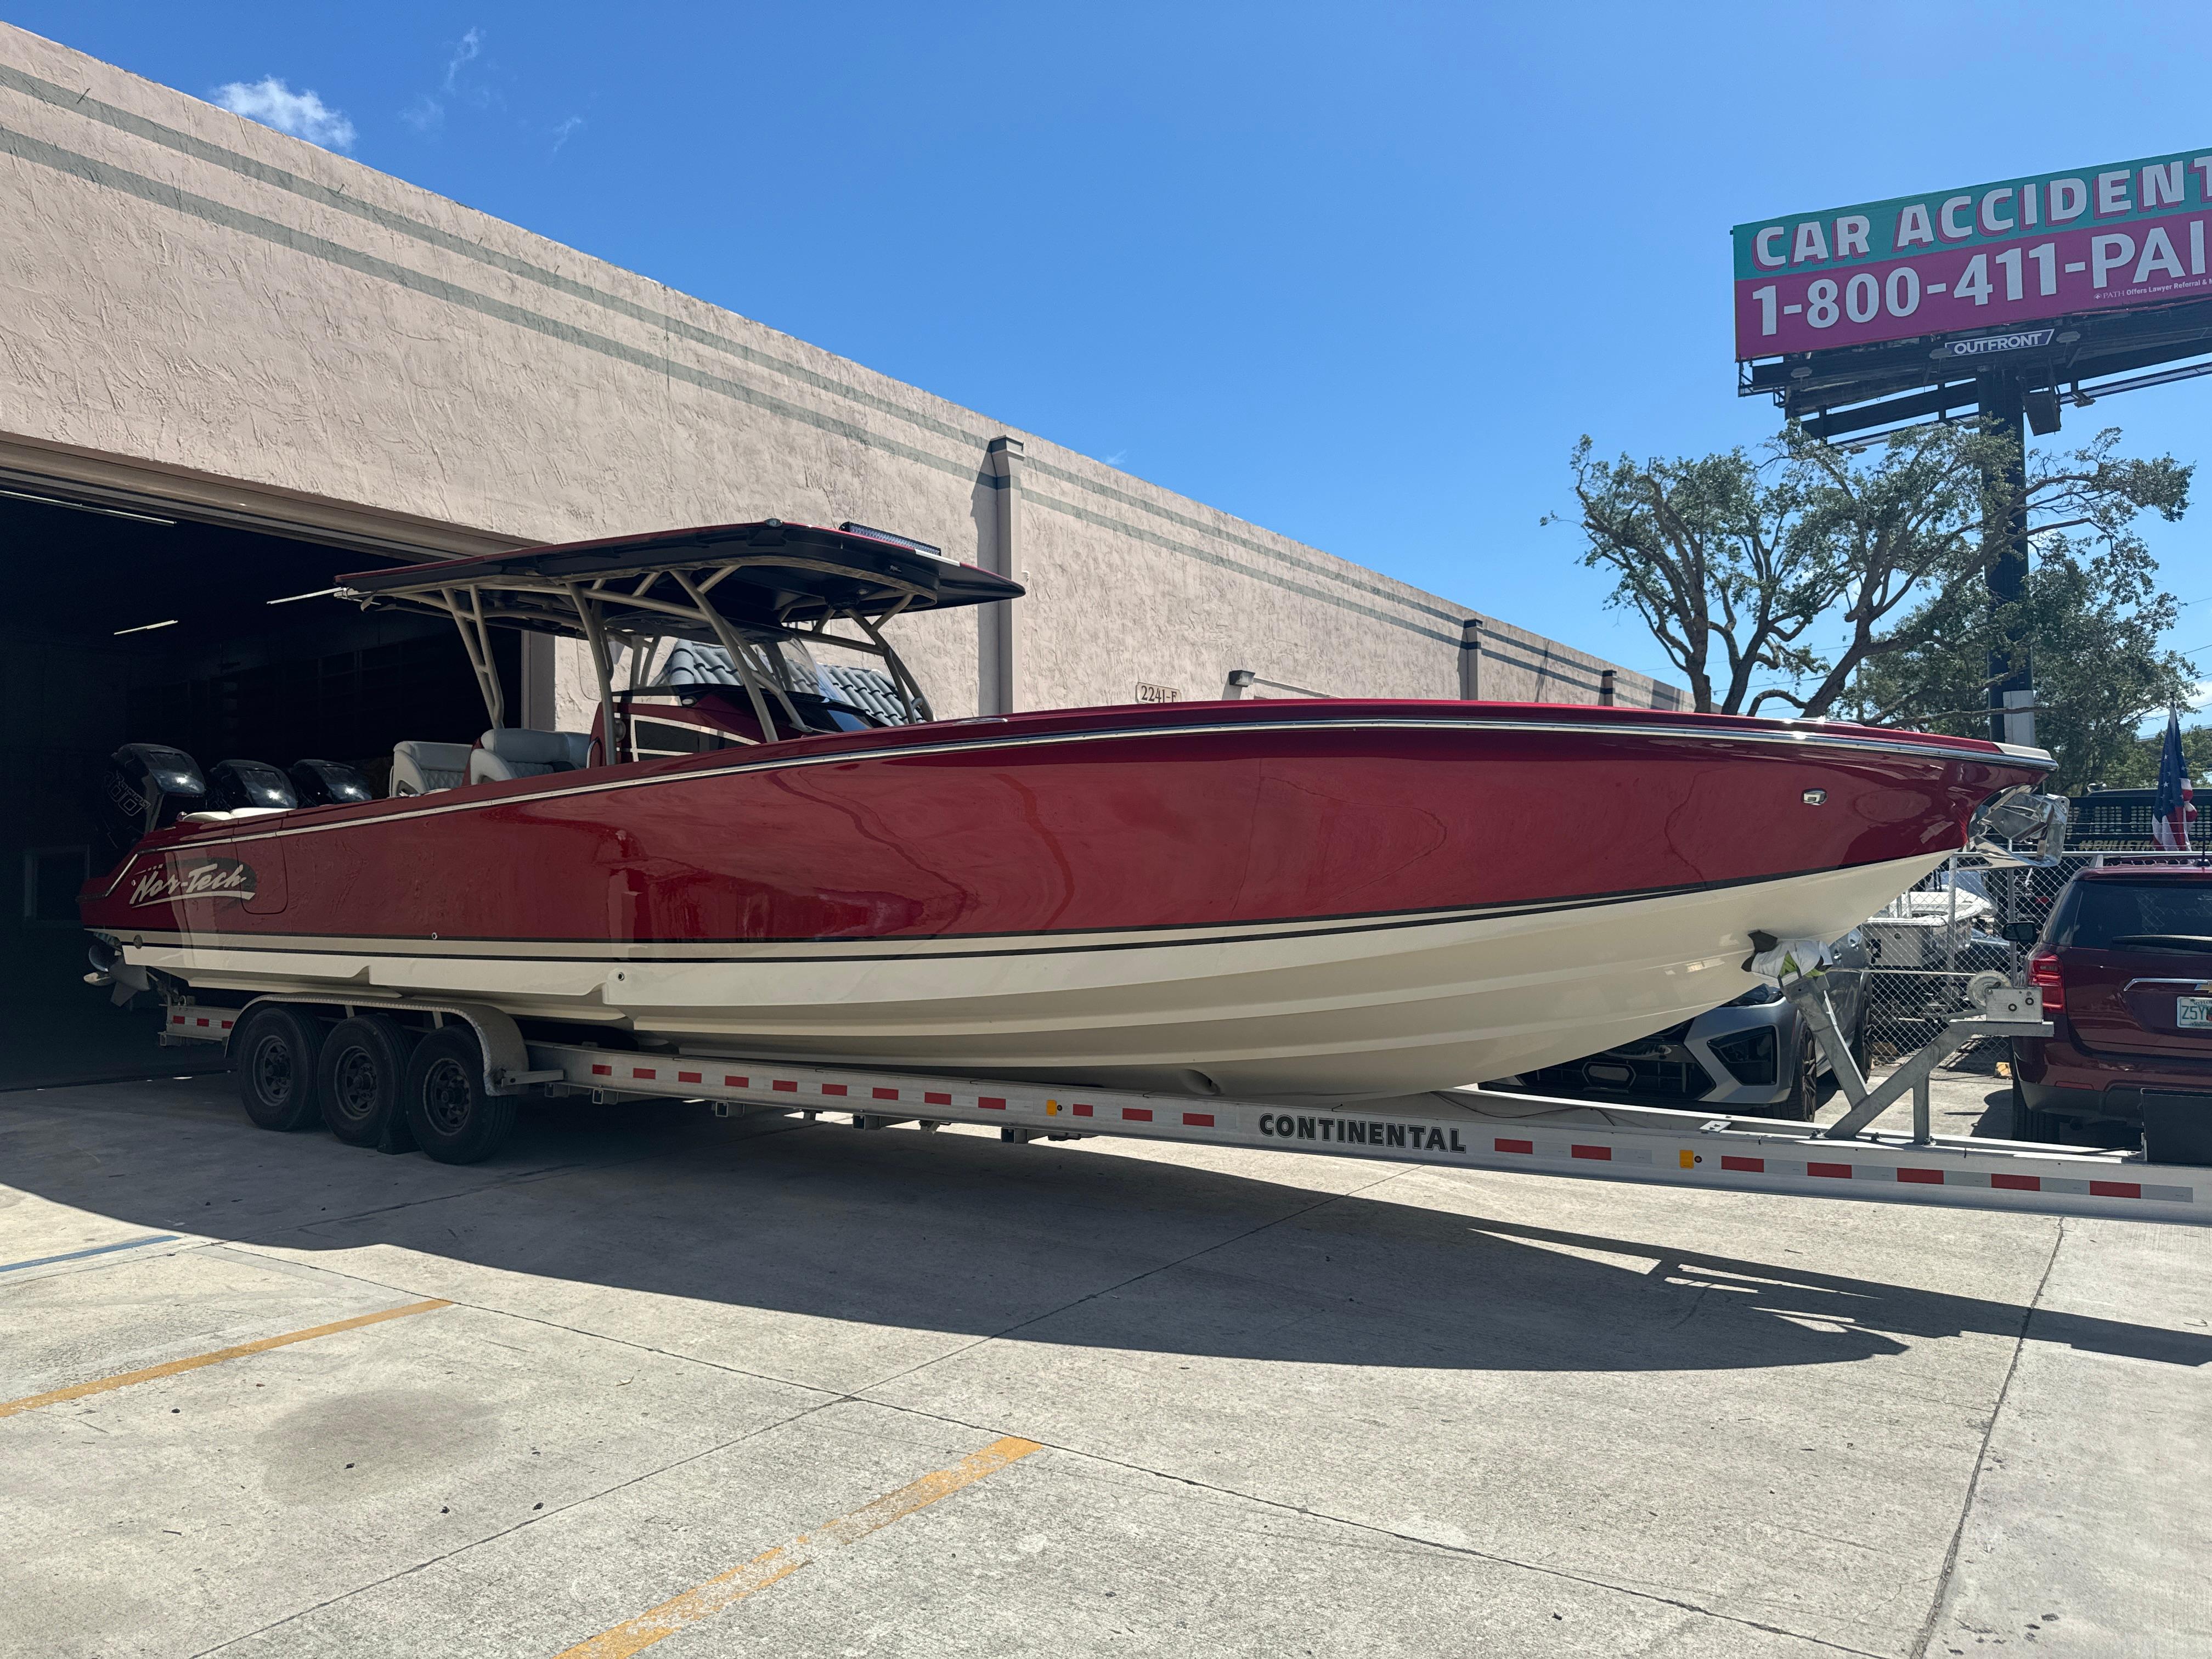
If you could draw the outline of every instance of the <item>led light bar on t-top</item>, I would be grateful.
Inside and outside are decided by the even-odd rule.
[[[2058,388],[2212,351],[2212,152],[2190,152],[1753,222],[1735,228],[1735,313],[1742,392],[1767,392],[1822,436],[1975,407],[1975,381],[1996,373],[2019,379],[2038,431],[2057,428]],[[2184,376],[2172,373],[2081,390],[2089,394]],[[1839,405],[1884,398],[1876,407],[1833,416]]]

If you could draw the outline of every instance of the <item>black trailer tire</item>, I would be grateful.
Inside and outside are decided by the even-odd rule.
[[[2070,1139],[2067,1133],[2069,1126],[2051,1114],[2029,1107],[2020,1079],[2015,1074],[2010,1085],[2008,1139],[2049,1144],[2063,1144]]]
[[[410,1127],[421,1150],[437,1161],[457,1164],[478,1162],[497,1151],[514,1128],[517,1111],[514,1096],[489,1094],[484,1085],[483,1053],[472,1031],[464,1025],[448,1025],[426,1036],[417,1047],[408,1068],[404,1103]]]
[[[316,1121],[319,1099],[319,1054],[325,1040],[322,1024],[303,1009],[272,1003],[254,1010],[234,1036],[231,1048],[241,1104],[250,1120],[261,1128],[281,1132],[295,1131]]]
[[[402,1102],[408,1065],[416,1036],[384,1014],[365,1013],[345,1019],[330,1032],[323,1045],[320,1092],[323,1119],[333,1135],[345,1144],[394,1152],[411,1150]]]
[[[1790,1057],[1790,1090],[1784,1098],[1764,1115],[1777,1119],[1797,1121],[1811,1121],[1820,1103],[1821,1064],[1819,1050],[1809,1025],[1801,1025],[1797,1044]]]

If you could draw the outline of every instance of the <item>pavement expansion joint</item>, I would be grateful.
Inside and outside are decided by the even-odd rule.
[[[1999,1389],[1984,1422],[1975,1459],[1925,1618],[1910,1651],[1916,1656],[1926,1656],[1937,1643],[1937,1631],[1952,1590],[1966,1530],[1972,1515],[1983,1470],[2034,1321],[2067,1236],[2067,1218],[2060,1218],[2052,1236],[2050,1251],[2032,1296],[2027,1300]]]
[[[786,1427],[840,1402],[834,1399],[810,1403],[787,1416],[634,1474],[484,1534],[293,1611],[254,1629],[240,1632],[191,1656],[189,1659],[204,1659],[241,1643],[264,1635],[364,1593],[406,1578],[654,1478]],[[471,1309],[498,1315],[497,1310]]]
[[[960,1346],[860,1386],[864,1389],[877,1389],[1010,1336],[1030,1327],[1178,1267],[1346,1199],[1363,1194],[1411,1172],[1402,1165],[1341,1193],[1328,1193],[1310,1202],[1191,1251],[1171,1261],[1154,1264],[1121,1280],[1086,1292],[1057,1306],[1024,1318],[998,1331],[979,1336]]]
[[[1049,1440],[1036,1443],[1061,1456],[1128,1471],[1212,1496],[1348,1528],[1407,1547],[1408,1550],[1462,1557],[1572,1583],[1802,1642],[1861,1659],[1896,1659],[1895,1656],[1863,1650],[1782,1626],[1726,1613],[1674,1595],[1476,1547],[1422,1536],[1303,1504],[1297,1504]],[[881,1401],[863,1399],[860,1403],[903,1412],[981,1433],[992,1430],[963,1419]]]
[[[833,1404],[859,1396],[814,1383],[744,1368],[704,1357],[659,1347],[626,1337],[573,1325],[540,1315],[457,1297],[449,1299],[453,1306],[495,1318],[510,1319],[592,1341],[606,1343],[666,1360],[703,1367],[723,1374],[826,1396],[819,1404]],[[413,1288],[319,1262],[301,1264],[314,1271],[356,1283],[404,1294],[414,1294]],[[240,1253],[272,1261],[284,1261],[286,1257],[262,1256],[258,1251],[239,1246]],[[271,1249],[283,1248],[270,1242],[264,1247]]]

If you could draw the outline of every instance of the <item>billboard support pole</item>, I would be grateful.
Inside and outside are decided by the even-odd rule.
[[[2008,504],[2002,544],[1987,566],[1985,580],[1992,612],[2023,598],[2028,568],[2029,550],[2025,497],[2027,432],[2024,381],[2017,371],[1978,375],[1977,386],[1981,430],[2010,437],[2012,454],[2000,470],[1985,466],[1982,478],[1985,490],[2002,491]],[[2033,715],[2007,713],[2031,697],[2008,697],[2007,694],[2032,692],[2031,663],[2016,622],[2008,627],[2006,645],[1990,652],[1987,667],[1990,738],[1998,742],[2033,742]],[[2027,728],[2019,736],[2013,733],[2014,721]]]

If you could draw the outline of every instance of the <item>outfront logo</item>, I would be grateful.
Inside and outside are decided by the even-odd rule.
[[[131,887],[128,902],[132,907],[204,899],[251,900],[255,895],[255,873],[251,866],[234,859],[221,858],[145,872],[136,877]]]

